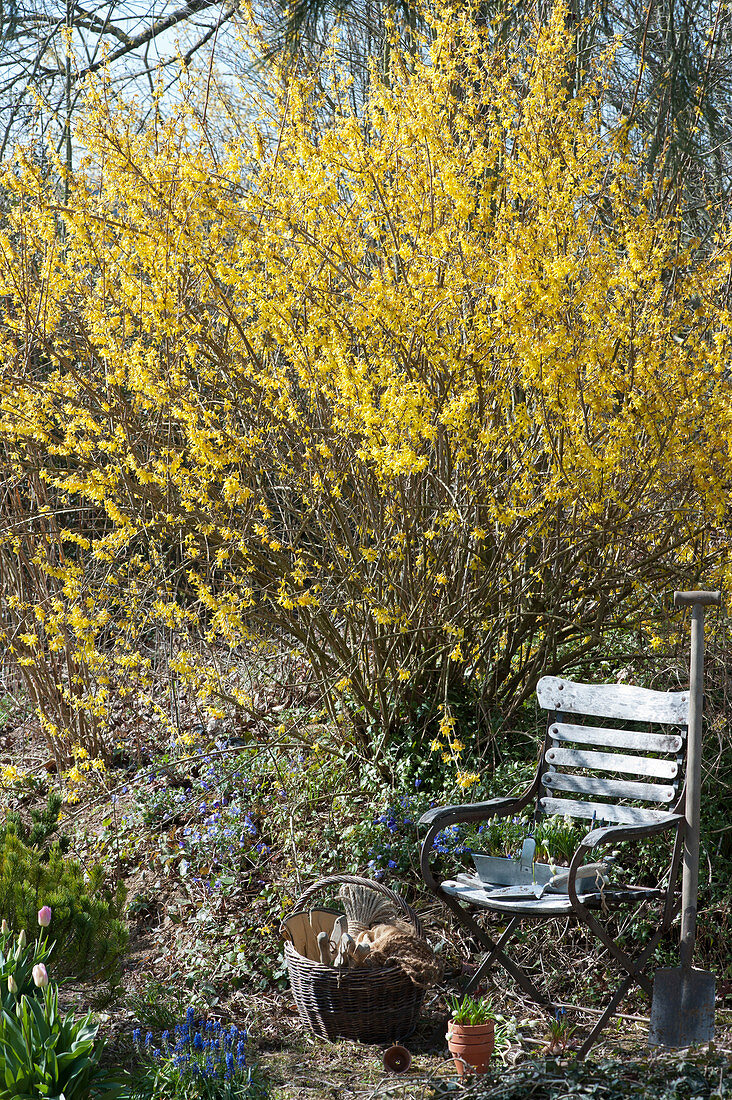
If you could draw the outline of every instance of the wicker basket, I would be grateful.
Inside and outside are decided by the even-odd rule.
[[[422,926],[416,913],[397,893],[377,882],[350,875],[336,875],[319,880],[307,889],[280,928],[286,941],[284,948],[291,988],[300,1017],[314,1033],[331,1040],[338,1036],[374,1043],[391,1042],[408,1037],[415,1028],[424,994],[397,965],[337,970],[305,956],[294,948],[294,939],[300,942],[307,925],[314,942],[318,930],[331,931],[339,913],[329,909],[305,910],[306,904],[318,891],[328,886],[345,883],[367,886],[385,895],[393,904],[399,916],[410,920],[419,938],[423,938]]]

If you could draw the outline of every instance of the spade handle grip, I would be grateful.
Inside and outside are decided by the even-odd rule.
[[[708,606],[709,605],[719,605],[721,601],[721,592],[718,590],[714,591],[674,591],[674,602],[675,606],[680,607],[696,605]]]

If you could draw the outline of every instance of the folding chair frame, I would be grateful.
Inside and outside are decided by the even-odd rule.
[[[569,903],[567,913],[586,925],[626,975],[577,1052],[579,1057],[586,1056],[632,986],[637,985],[650,998],[653,985],[645,970],[663,936],[669,931],[680,906],[676,886],[683,848],[685,821],[683,812],[684,792],[683,785],[672,809],[665,813],[656,812],[654,820],[641,823],[617,823],[591,829],[582,839],[571,860],[567,888]],[[552,1013],[555,1005],[536,986],[529,976],[506,952],[505,948],[522,920],[556,919],[540,913],[513,912],[503,906],[501,911],[511,919],[496,943],[453,893],[446,893],[432,868],[433,843],[438,833],[455,823],[474,824],[495,818],[515,815],[535,801],[538,812],[545,755],[550,742],[548,733],[533,783],[519,797],[494,799],[486,802],[436,808],[423,815],[420,822],[428,830],[421,848],[420,867],[425,883],[487,954],[469,983],[466,991],[474,990],[493,961],[498,961],[532,1002]],[[666,886],[655,889],[637,886],[605,887],[600,898],[580,896],[577,891],[577,874],[588,852],[614,846],[621,841],[640,840],[669,831],[675,833]],[[621,948],[592,910],[603,909],[607,911],[651,900],[661,901],[663,906],[660,923],[640,953],[633,957]],[[557,711],[549,713],[548,731],[557,719]],[[490,912],[489,894],[484,908]]]

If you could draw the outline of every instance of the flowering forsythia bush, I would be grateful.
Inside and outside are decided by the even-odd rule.
[[[213,707],[251,702],[220,653],[276,640],[306,656],[329,700],[358,721],[343,730],[365,754],[377,755],[401,720],[419,709],[445,755],[459,757],[451,700],[462,696],[517,706],[544,667],[558,669],[597,649],[603,628],[636,621],[650,591],[696,579],[719,580],[726,564],[731,401],[728,383],[730,238],[687,240],[663,179],[645,180],[624,133],[607,128],[592,81],[572,93],[570,45],[560,4],[549,24],[520,55],[496,51],[467,12],[436,16],[433,45],[410,57],[393,52],[389,82],[373,81],[361,117],[353,116],[343,81],[294,80],[226,147],[211,142],[193,104],[141,128],[134,106],[111,108],[103,84],[89,86],[89,107],[78,139],[88,152],[62,205],[30,155],[21,154],[3,178],[4,224],[0,244],[0,431],[16,501],[43,501],[46,526],[34,542],[28,524],[11,526],[5,545],[47,579],[44,599],[12,598],[16,653],[30,667],[45,653],[66,661],[55,681],[71,711],[102,721],[112,688],[146,681],[146,644],[161,626],[176,639],[171,668]],[[50,737],[72,736],[49,718]],[[216,661],[206,661],[203,639],[215,647]]]

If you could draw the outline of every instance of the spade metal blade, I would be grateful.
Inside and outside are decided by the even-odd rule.
[[[709,1042],[714,1038],[715,979],[713,974],[703,970],[687,967],[661,969],[655,972],[648,1045],[678,1048]]]

